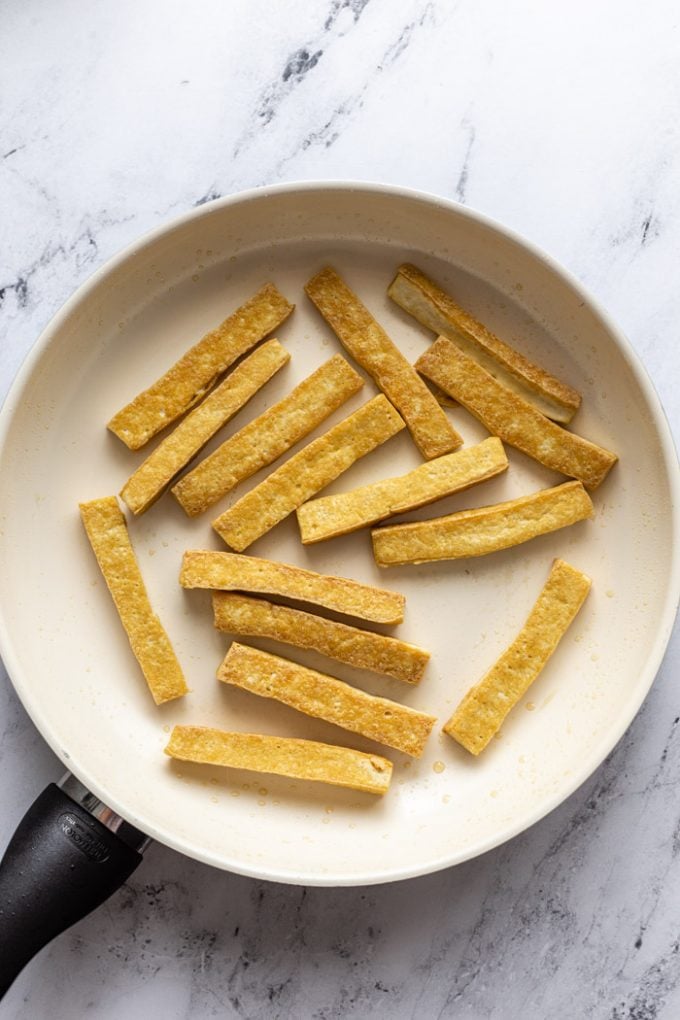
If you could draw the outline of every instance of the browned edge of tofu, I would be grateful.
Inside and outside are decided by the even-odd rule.
[[[415,266],[405,263],[397,271],[395,278],[388,289],[388,295],[403,309],[436,334],[446,336],[500,381],[530,402],[549,418],[567,424],[581,405],[581,396],[575,389],[554,376],[501,339],[464,309],[447,293]]]

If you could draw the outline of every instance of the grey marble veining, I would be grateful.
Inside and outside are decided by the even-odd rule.
[[[445,194],[499,218],[551,252],[587,284],[626,330],[659,391],[676,435],[680,430],[677,267],[680,250],[680,31],[676,7],[667,0],[643,7],[629,0],[557,5],[526,1],[328,0],[324,3],[202,0],[196,4],[140,0],[95,5],[82,1],[5,0],[0,37],[0,202],[4,235],[0,256],[0,391],[3,395],[37,334],[77,285],[119,248],[176,213],[230,192],[278,180],[345,177],[389,181]],[[680,1016],[680,814],[677,787],[680,776],[680,642],[677,628],[655,686],[629,732],[594,776],[557,811],[507,845],[447,872],[392,886],[334,890],[278,886],[222,874],[155,845],[126,887],[105,906],[49,947],[23,974],[0,1009],[7,1018],[229,1017],[266,1018],[389,1018],[667,1020]],[[25,715],[3,673],[0,689],[0,842],[3,846],[28,802],[62,770]]]

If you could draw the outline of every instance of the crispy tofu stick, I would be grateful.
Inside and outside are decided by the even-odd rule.
[[[374,529],[372,535],[375,560],[382,567],[402,564],[480,556],[520,544],[531,539],[591,517],[593,512],[592,503],[581,482],[568,482],[561,485],[502,503],[464,511],[426,521]]]
[[[444,731],[474,755],[479,754],[498,731],[507,715],[523,696],[541,672],[583,604],[591,585],[589,578],[562,560],[555,559],[550,574],[523,628],[510,646],[478,684],[470,689],[444,727]]]
[[[218,551],[188,550],[184,554],[179,583],[186,588],[202,588],[243,591],[280,596],[314,604],[343,614],[378,623],[395,624],[403,622],[405,598],[402,594],[363,584],[347,578],[321,574],[283,563],[234,553]]]
[[[405,264],[400,267],[394,280],[388,289],[389,296],[402,308],[435,333],[449,338],[466,354],[472,358],[497,380],[532,404],[548,418],[567,424],[581,405],[580,394],[525,357],[499,338],[462,308],[430,279],[413,265]]]
[[[290,393],[227,440],[170,490],[188,515],[194,516],[203,512],[237,485],[274,461],[312,431],[363,386],[363,380],[341,355],[335,355],[293,389]]]
[[[378,395],[317,439],[310,443],[229,508],[213,522],[213,527],[229,546],[238,551],[242,551],[350,467],[355,462],[404,428],[404,422],[384,396]]]
[[[134,653],[157,705],[188,693],[188,688],[180,666],[165,630],[152,609],[134,551],[131,545],[125,519],[114,496],[79,504],[81,516],[86,532]]]
[[[479,444],[425,463],[405,475],[381,480],[351,491],[312,500],[298,508],[297,515],[303,544],[309,544],[351,532],[398,514],[424,506],[453,493],[461,491],[497,475],[507,468],[508,462],[501,441],[494,436]]]
[[[234,642],[218,670],[217,679],[263,697],[275,699],[307,715],[327,721],[416,757],[420,757],[436,718],[387,699],[372,696],[328,675],[320,673],[283,658]]]
[[[552,422],[532,405],[495,379],[447,338],[441,336],[416,363],[416,369],[453,396],[494,434],[550,469],[580,480],[589,489],[595,489],[604,479],[618,458],[612,453]]]
[[[157,433],[173,422],[203,398],[220,375],[244,353],[277,328],[288,318],[294,308],[278,291],[273,284],[267,284],[214,330],[206,335],[183,355],[164,375],[113,416],[107,427],[131,449],[138,449]]]
[[[265,600],[216,590],[213,594],[214,623],[219,630],[238,635],[270,638],[299,648],[310,649],[336,660],[356,667],[387,675],[408,683],[416,683],[421,679],[430,656],[427,651],[392,637],[364,630],[293,608],[273,604]]]
[[[290,358],[289,354],[275,338],[263,344],[251,354],[187,416],[181,421],[167,438],[163,440],[127,481],[119,494],[134,514],[142,514],[158,499],[181,471],[219,429],[229,421]]]
[[[428,388],[390,338],[361,302],[333,269],[326,268],[309,281],[305,288],[306,293],[352,356],[370,375],[403,417],[423,458],[430,459],[448,453],[462,445],[462,439],[454,429]]]
[[[177,760],[235,768],[305,780],[315,781],[380,795],[387,793],[392,773],[392,762],[380,756],[309,740],[254,734],[227,732],[212,728],[192,726],[174,726],[165,754]]]

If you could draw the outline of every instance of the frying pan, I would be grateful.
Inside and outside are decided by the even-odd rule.
[[[625,338],[574,279],[526,241],[478,214],[433,196],[377,185],[313,182],[262,189],[205,205],[148,235],[101,268],[56,315],[24,363],[0,415],[0,650],[16,691],[35,724],[69,771],[62,787],[48,787],[22,821],[0,867],[3,989],[39,947],[102,901],[132,872],[150,838],[218,867],[270,880],[323,885],[357,885],[402,879],[456,864],[503,842],[552,810],[592,773],[629,725],[653,680],[671,632],[680,586],[678,551],[678,466],[668,426],[652,386]],[[557,554],[589,574],[595,583],[585,607],[545,671],[478,761],[439,733],[417,763],[396,755],[392,789],[384,799],[283,779],[171,762],[161,753],[172,724],[184,722],[334,741],[369,750],[379,746],[216,682],[213,673],[228,644],[212,627],[208,593],[182,591],[176,581],[183,549],[221,547],[206,518],[188,520],[170,496],[129,525],[154,606],[167,627],[193,690],[188,697],[156,709],[145,688],[79,522],[76,502],[117,492],[148,450],[133,454],[103,427],[113,413],[166,369],[182,352],[270,278],[299,307],[278,334],[293,360],[207,449],[262,411],[339,348],[335,339],[303,296],[302,285],[324,263],[335,265],[413,361],[433,338],[385,297],[393,271],[405,259],[420,265],[489,326],[584,393],[574,429],[620,454],[622,459],[595,497],[596,519],[482,559],[392,569],[379,573],[365,532],[303,549],[291,518],[252,547],[255,554],[398,589],[407,596],[407,615],[397,633],[434,653],[419,688],[333,666],[312,653],[294,653],[295,659],[444,718],[517,633]],[[511,498],[561,480],[519,453],[512,451],[506,475],[411,515],[412,520]],[[328,492],[407,471],[420,461],[409,436],[403,433],[350,469]],[[468,443],[486,433],[461,407],[448,412]],[[312,436],[346,415],[375,392],[371,381]]]

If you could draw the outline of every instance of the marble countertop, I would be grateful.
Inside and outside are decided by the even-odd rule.
[[[626,331],[660,393],[676,437],[680,432],[677,265],[680,252],[680,18],[670,0],[643,7],[631,0],[548,4],[535,0],[327,0],[320,2],[118,0],[116,4],[6,0],[0,42],[0,202],[4,234],[0,258],[0,397],[38,333],[78,284],[122,246],[181,211],[239,189],[293,179],[348,178],[388,181],[449,196],[497,218],[551,252],[585,283]],[[565,804],[524,834],[483,857],[439,874],[387,887],[336,890],[277,886],[221,873],[154,845],[124,890],[33,960],[0,1007],[1,1018],[129,1017],[364,1018],[542,1019],[546,1017],[653,1020],[680,1016],[680,819],[675,785],[680,779],[680,634],[677,627],[659,676],[639,716],[609,758]],[[28,803],[63,770],[31,725],[3,672],[0,678],[0,843],[3,847]]]

